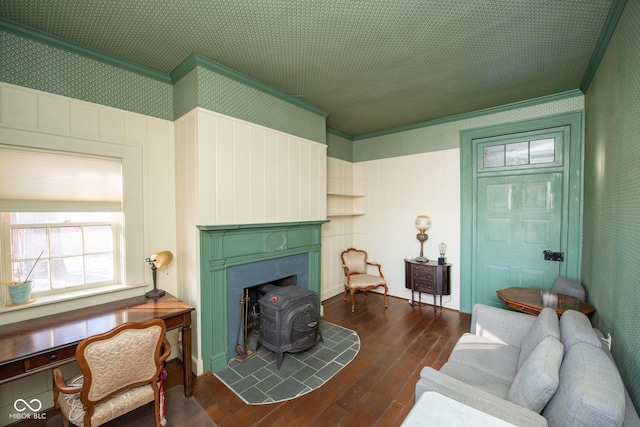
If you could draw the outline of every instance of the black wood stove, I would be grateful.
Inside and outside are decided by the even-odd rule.
[[[323,339],[319,327],[319,298],[316,292],[296,286],[285,286],[281,287],[273,286],[259,301],[261,317],[259,343],[277,354],[277,367],[280,368],[285,352],[295,353],[306,350]]]

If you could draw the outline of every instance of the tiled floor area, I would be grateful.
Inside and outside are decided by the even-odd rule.
[[[332,377],[347,364],[354,359],[360,349],[360,341],[358,335],[353,331],[322,320],[320,326],[324,342],[319,342],[314,346],[302,352],[285,354],[281,367],[277,369],[276,354],[260,345],[256,355],[242,363],[232,360],[227,368],[215,374],[221,380],[241,398],[248,404],[260,404],[273,403],[293,398],[307,393],[319,387]]]

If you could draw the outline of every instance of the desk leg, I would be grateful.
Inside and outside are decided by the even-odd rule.
[[[184,392],[186,397],[191,397],[193,393],[192,366],[192,339],[191,318],[191,314],[189,313],[185,315],[184,324],[182,331],[183,362]]]

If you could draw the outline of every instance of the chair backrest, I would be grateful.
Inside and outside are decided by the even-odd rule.
[[[579,283],[573,280],[569,279],[565,277],[558,276],[555,280],[550,291],[562,294],[572,296],[582,301],[586,301],[586,292],[583,286]]]
[[[367,263],[367,252],[353,248],[349,248],[341,253],[342,262],[348,269],[350,274],[362,274],[367,272],[366,261]]]
[[[146,384],[154,384],[157,380],[161,368],[160,351],[166,330],[164,321],[157,319],[146,323],[139,323],[131,322],[123,324],[105,333],[87,338],[78,345],[76,353],[77,362],[84,376],[83,389],[81,393],[81,399],[85,404],[100,402],[124,390]]]

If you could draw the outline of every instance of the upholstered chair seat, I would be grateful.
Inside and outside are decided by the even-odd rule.
[[[60,409],[64,426],[68,427],[70,422],[78,426],[99,426],[147,403],[154,402],[155,425],[160,427],[160,395],[158,382],[163,360],[167,359],[172,349],[165,336],[166,326],[161,319],[142,324],[133,322],[125,323],[105,333],[87,338],[78,345],[76,352],[76,358],[82,374],[81,378],[68,384],[62,376],[60,369],[54,369],[54,404]]]
[[[382,287],[384,290],[384,304],[387,308],[387,298],[388,287],[379,263],[371,262],[367,261],[367,252],[353,248],[349,248],[341,253],[341,259],[344,272],[344,299],[346,300],[348,290],[351,294],[352,312],[355,312],[355,299],[354,295],[356,291],[362,291],[367,298],[367,291]],[[372,267],[372,272],[368,271],[368,266]],[[376,272],[377,274],[370,274]]]

